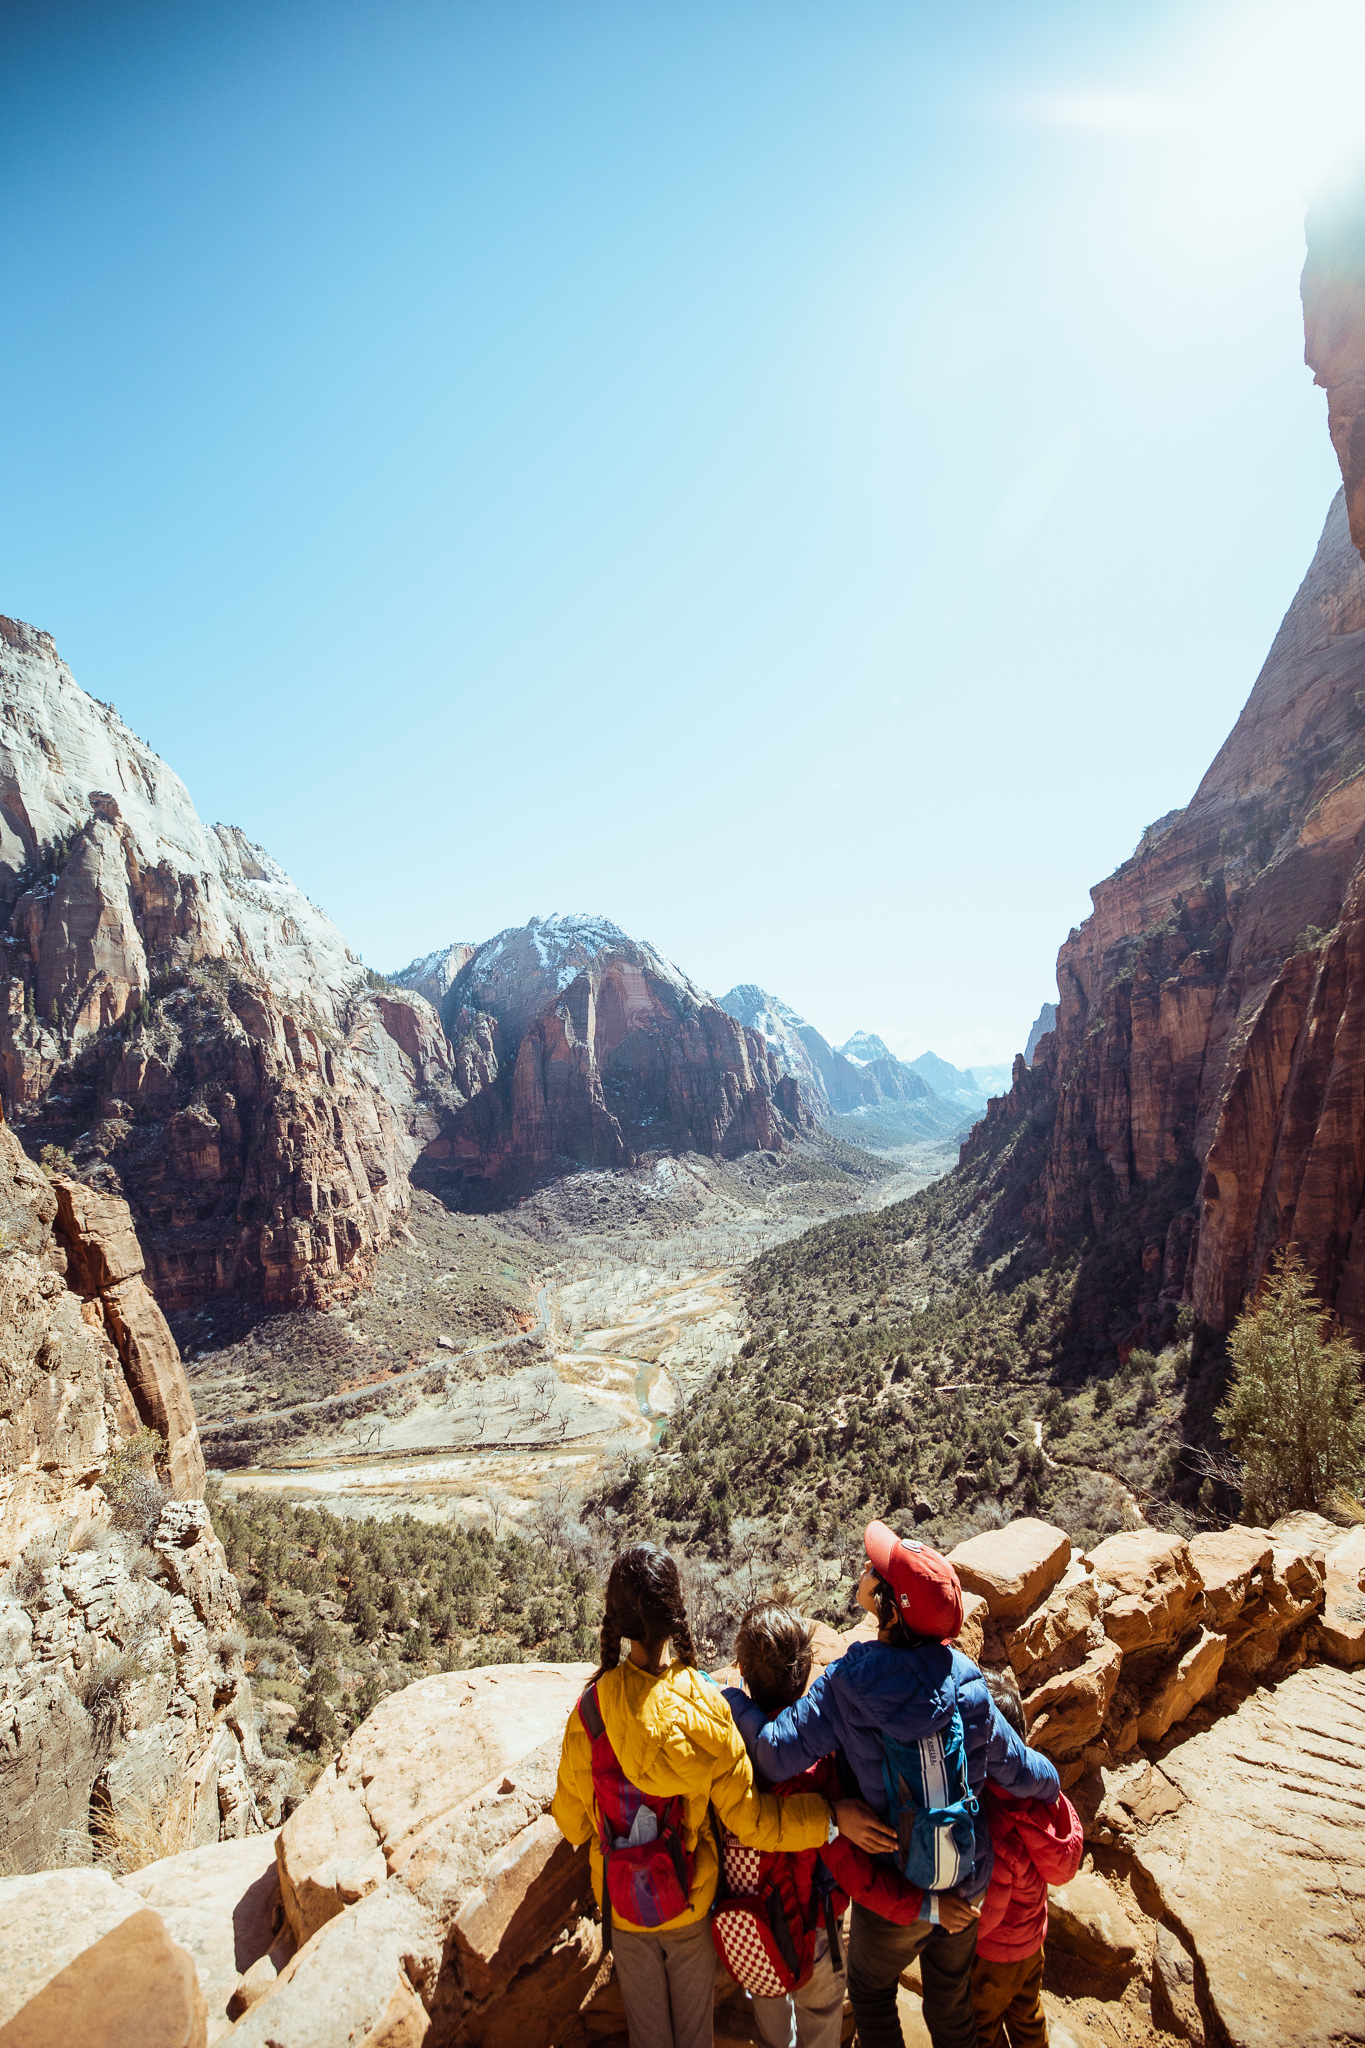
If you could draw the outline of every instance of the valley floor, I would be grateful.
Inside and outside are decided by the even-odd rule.
[[[466,1524],[524,1516],[547,1491],[563,1503],[593,1490],[617,1461],[658,1441],[666,1421],[735,1356],[746,1326],[737,1275],[752,1258],[827,1218],[900,1200],[952,1165],[957,1147],[936,1141],[908,1148],[892,1163],[842,1145],[726,1161],[668,1156],[630,1173],[573,1172],[548,1182],[511,1210],[489,1215],[454,1213],[431,1191],[416,1191],[402,1240],[382,1256],[371,1293],[333,1311],[273,1317],[221,1344],[207,1315],[187,1334],[187,1360],[208,1463],[228,1495],[267,1493],[348,1516],[405,1514]]]

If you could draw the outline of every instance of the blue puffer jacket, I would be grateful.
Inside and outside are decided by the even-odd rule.
[[[945,1728],[956,1704],[963,1722],[970,1785],[979,1799],[986,1778],[1020,1798],[1053,1802],[1061,1792],[1056,1770],[1048,1759],[1027,1747],[994,1707],[978,1668],[959,1652],[934,1643],[911,1649],[864,1641],[855,1644],[813,1683],[806,1695],[764,1726],[762,1711],[750,1702],[733,1714],[747,1745],[770,1784],[792,1778],[835,1749],[842,1749],[866,1803],[881,1816],[889,1810],[882,1778],[882,1730],[910,1744]],[[972,1877],[960,1889],[971,1898],[984,1892],[990,1880],[992,1857],[984,1800],[976,1816],[976,1856]]]

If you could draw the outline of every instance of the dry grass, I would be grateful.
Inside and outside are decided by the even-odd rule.
[[[134,1797],[117,1810],[105,1810],[92,1817],[91,1832],[97,1858],[120,1875],[128,1875],[166,1857],[177,1855],[194,1846],[196,1803],[194,1784],[183,1783],[173,1789],[164,1805],[153,1797]]]
[[[9,1577],[10,1588],[21,1602],[27,1603],[41,1593],[46,1573],[60,1564],[60,1552],[54,1533],[49,1529],[32,1538],[12,1566]]]
[[[1329,1496],[1324,1504],[1326,1513],[1338,1522],[1349,1525],[1365,1525],[1365,1503],[1345,1489],[1338,1489]]]

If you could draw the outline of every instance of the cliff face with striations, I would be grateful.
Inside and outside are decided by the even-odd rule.
[[[267,855],[231,826],[204,827],[180,779],[107,708],[80,691],[46,635],[0,618],[0,1085],[6,1111],[32,1153],[49,1143],[68,1154],[75,1175],[132,1204],[153,1287],[164,1307],[181,1310],[226,1291],[249,1290],[273,1304],[298,1305],[364,1279],[375,1250],[408,1200],[407,1169],[436,1128],[431,1105],[450,1094],[450,1065],[435,1013],[419,994],[380,995],[335,928]]]
[[[1092,891],[1093,913],[1060,949],[1056,1024],[965,1148],[970,1160],[1026,1115],[1050,1127],[1041,1167],[1023,1202],[1023,1216],[1055,1251],[1105,1231],[1125,1197],[1145,1195],[1148,1239],[1142,1250],[1145,1334],[1158,1334],[1184,1298],[1211,1329],[1226,1330],[1277,1248],[1296,1243],[1313,1269],[1325,1299],[1357,1336],[1365,1335],[1365,576],[1347,512],[1365,486],[1351,395],[1365,386],[1365,242],[1337,230],[1327,251],[1313,245],[1303,281],[1309,353],[1331,395],[1333,432],[1348,488],[1333,501],[1316,554],[1240,717],[1188,806],[1151,826],[1130,861]]]
[[[145,1285],[141,1253],[127,1205],[70,1180],[49,1180],[0,1124],[0,1728],[0,1859],[11,1870],[90,1861],[92,1824],[109,1840],[127,1826],[199,1843],[246,1833],[278,1808],[282,1787],[261,1754],[236,1623],[241,1602],[202,1499],[204,1468],[190,1393],[170,1330]]]
[[[442,1130],[425,1155],[435,1165],[490,1177],[536,1169],[558,1158],[596,1167],[625,1166],[652,1150],[692,1149],[716,1157],[758,1148],[780,1150],[809,1120],[794,1080],[779,1070],[761,1033],[746,1029],[660,955],[600,918],[553,918],[501,933],[465,962],[443,998],[442,1019],[452,1045],[453,1088],[461,1101],[441,1112]]]

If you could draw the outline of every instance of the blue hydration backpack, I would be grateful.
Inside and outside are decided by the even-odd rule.
[[[904,1877],[923,1890],[951,1890],[973,1871],[976,1851],[975,1817],[979,1803],[970,1788],[963,1723],[957,1707],[943,1730],[909,1744],[883,1733],[883,1777],[891,1823],[897,1834],[896,1866]]]

